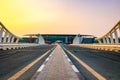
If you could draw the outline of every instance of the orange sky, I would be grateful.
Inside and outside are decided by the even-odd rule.
[[[115,25],[120,19],[120,9],[119,11],[120,5],[120,0],[0,0],[0,20],[10,31],[19,36],[21,36],[25,34],[40,33],[62,34],[64,33],[69,34],[73,34],[71,33],[78,34],[89,34],[97,36],[99,36],[105,33]]]

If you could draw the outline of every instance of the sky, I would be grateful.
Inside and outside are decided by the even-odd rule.
[[[120,20],[120,0],[0,0],[0,20],[6,27],[8,29],[14,34],[20,36],[27,34],[39,34],[37,33],[44,34],[89,34],[98,37],[105,34],[107,32]]]

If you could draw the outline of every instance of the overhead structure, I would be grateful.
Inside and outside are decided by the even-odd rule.
[[[81,35],[79,34],[75,36],[73,40],[73,44],[84,44],[89,43],[87,44],[94,43],[94,38],[96,38],[92,35]]]
[[[37,35],[38,39],[37,43],[40,44],[45,44],[45,41],[43,37],[39,34]]]
[[[20,38],[12,33],[0,22],[0,43],[18,43],[18,42]]]
[[[36,43],[37,42],[39,44],[45,44],[45,41],[42,35],[38,34],[27,34],[23,36],[30,36],[30,41],[33,36],[37,37]],[[31,44],[31,41],[30,42]]]
[[[96,38],[97,41],[98,39],[99,44],[119,44],[120,42],[119,40],[120,36],[120,20],[115,26],[104,35],[100,37]]]
[[[80,35],[72,34],[27,34],[23,36],[30,36],[29,40],[27,41],[29,42],[30,39],[31,41],[30,37],[31,38],[31,35],[33,40],[34,39],[33,42],[32,42],[33,44],[36,40],[36,38],[35,38],[37,35],[37,42],[40,44],[45,44],[43,43],[47,44],[56,43],[54,42],[59,41],[64,44],[75,44],[88,43],[93,43],[95,38],[93,35],[88,35],[78,34]],[[33,37],[33,36],[36,36],[34,38]]]
[[[79,35],[76,35],[74,39],[73,40],[73,44],[81,44],[83,40],[83,37]]]

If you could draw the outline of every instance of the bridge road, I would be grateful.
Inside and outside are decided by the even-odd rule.
[[[85,68],[85,64],[84,66],[81,62],[79,64],[78,60],[75,59],[75,57],[71,56],[71,54],[74,55],[81,61],[88,65],[90,67],[94,70],[102,76],[107,80],[120,80],[120,53],[118,52],[114,52],[108,51],[98,50],[86,48],[84,48],[77,46],[68,45],[64,45],[64,49],[65,48],[71,52],[71,53],[72,54],[67,53],[68,56],[81,73],[84,76],[85,80],[98,80],[98,77],[100,76],[96,76],[95,78],[95,73],[94,75],[92,70],[91,72],[89,67],[89,70],[87,66],[87,68]],[[99,79],[102,80],[104,79]]]
[[[46,59],[46,63],[45,61],[44,64],[40,67],[31,80],[80,80],[78,79],[83,80],[83,77],[79,74],[81,73],[76,73],[78,72],[76,67],[75,66],[70,64],[70,61],[66,54],[65,54],[63,50],[60,46],[61,45],[57,45],[57,46],[50,56]]]
[[[41,46],[31,47],[20,49],[10,50],[6,50],[4,51],[0,50],[0,80],[30,80],[32,76],[43,62],[46,58],[47,57],[48,57],[50,53],[47,53],[48,54],[46,55],[44,54],[55,47],[55,45],[39,45]],[[28,68],[24,68],[33,62],[37,59],[43,55],[44,55],[45,55],[45,56],[42,58],[36,63],[32,66],[30,68],[26,67]],[[20,75],[19,71],[23,72],[24,73]],[[19,73],[18,74],[16,78],[14,75],[16,74]],[[26,70],[23,70],[24,69]]]

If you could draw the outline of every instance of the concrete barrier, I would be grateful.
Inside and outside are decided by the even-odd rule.
[[[76,45],[84,48],[88,48],[100,50],[112,51],[116,52],[120,52],[120,45],[112,45],[106,44],[108,45],[100,44],[70,44],[72,45]]]
[[[26,44],[22,43],[24,44],[0,44],[0,50],[5,50],[18,49],[29,47],[39,46],[39,44],[35,44],[25,43]]]

